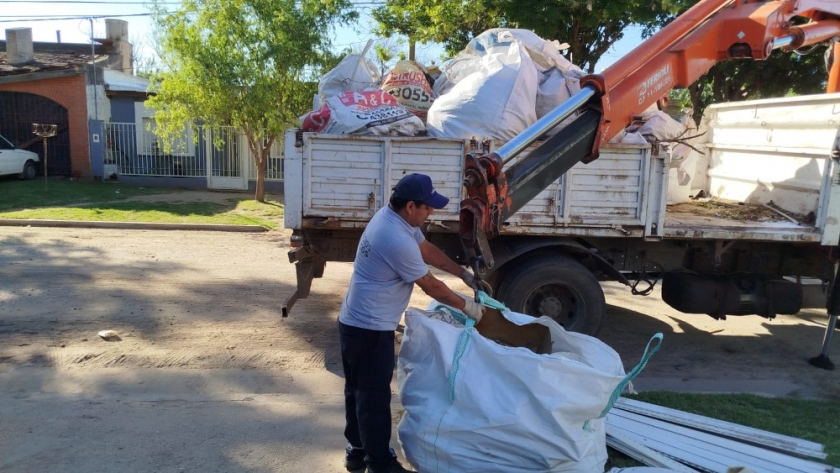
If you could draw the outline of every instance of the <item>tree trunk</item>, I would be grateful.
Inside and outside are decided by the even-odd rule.
[[[255,195],[255,200],[262,203],[265,203],[265,185],[264,187],[266,170],[267,156],[270,151],[269,147],[260,149],[260,156],[257,160],[256,166],[257,172],[257,177]]]
[[[242,123],[241,126],[248,140],[248,146],[253,157],[257,174],[257,180],[255,188],[255,201],[265,203],[265,177],[268,159],[272,146],[276,139],[276,135],[274,135],[264,138],[254,133],[247,123]]]

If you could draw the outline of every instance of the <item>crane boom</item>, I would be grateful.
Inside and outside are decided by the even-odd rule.
[[[468,197],[461,203],[459,234],[466,258],[479,275],[494,265],[488,240],[499,235],[501,225],[540,192],[579,162],[589,162],[597,158],[600,147],[629,125],[639,115],[672,89],[689,86],[718,62],[730,59],[766,59],[774,49],[792,50],[840,37],[840,2],[833,0],[702,0],[599,75],[588,75],[581,80],[581,91],[493,153],[486,155],[468,155],[465,163],[464,182]],[[831,92],[840,90],[840,43],[834,42],[832,54],[836,58],[829,72],[827,90]],[[513,159],[563,120],[569,120],[568,125],[514,164]],[[791,22],[796,17],[808,19],[807,23],[797,26]]]

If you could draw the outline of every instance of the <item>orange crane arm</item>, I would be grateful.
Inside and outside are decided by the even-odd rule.
[[[767,1],[703,0],[687,11],[599,75],[591,75],[582,79],[581,85],[594,87],[600,96],[602,119],[593,153],[596,157],[598,148],[630,124],[632,120],[672,89],[689,86],[718,62],[729,59],[745,58],[759,60],[766,59],[774,49],[793,50],[840,36],[840,2],[825,0],[787,0]],[[837,90],[840,85],[840,63],[835,60],[829,79],[829,91]],[[800,26],[790,25],[793,17],[809,18],[810,22]]]
[[[689,86],[719,61],[741,58],[764,60],[775,49],[792,50],[840,37],[840,0],[702,0],[599,75],[589,75],[580,80],[582,90],[490,155],[467,155],[464,172],[464,184],[468,196],[461,204],[459,233],[465,257],[477,275],[493,267],[494,261],[488,240],[499,235],[501,225],[535,196],[578,162],[596,160],[601,145],[607,142],[673,88]],[[835,41],[827,90],[831,92],[840,90],[840,50]],[[568,117],[568,125],[513,165],[512,159]],[[796,17],[808,19],[807,24],[795,25],[791,21]]]

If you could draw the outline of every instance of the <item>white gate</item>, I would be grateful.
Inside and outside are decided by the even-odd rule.
[[[248,172],[250,168],[247,164],[250,157],[245,137],[239,133],[234,127],[223,127],[218,130],[205,130],[205,141],[207,164],[207,173],[208,189],[248,190]]]

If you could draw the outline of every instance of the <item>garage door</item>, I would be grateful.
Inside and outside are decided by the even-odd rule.
[[[17,146],[30,151],[36,152],[43,160],[44,148],[42,140],[32,133],[32,123],[57,124],[57,136],[48,139],[48,175],[53,176],[69,176],[71,172],[70,151],[70,142],[67,109],[51,99],[33,94],[17,92],[0,92],[0,134]]]

